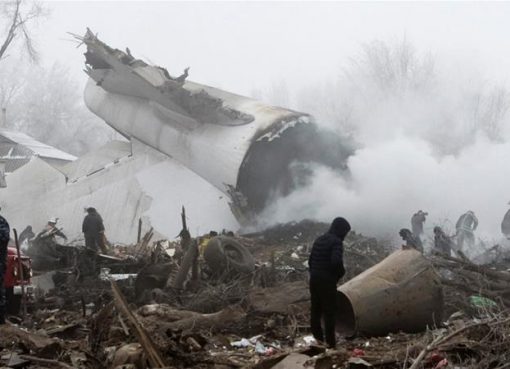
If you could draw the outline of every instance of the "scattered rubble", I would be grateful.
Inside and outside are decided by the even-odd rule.
[[[371,334],[360,332],[354,337],[340,339],[336,350],[327,350],[309,335],[309,295],[307,281],[307,260],[309,247],[314,238],[326,230],[327,224],[304,221],[274,227],[265,231],[233,237],[221,235],[219,241],[238,244],[253,257],[253,270],[231,268],[228,273],[214,273],[200,249],[201,240],[152,241],[149,233],[139,237],[136,245],[112,248],[103,259],[100,273],[77,279],[73,267],[63,272],[54,289],[38,297],[24,320],[10,316],[10,324],[0,327],[0,366],[38,368],[247,368],[274,369],[297,368],[499,368],[506,368],[510,359],[510,315],[507,309],[510,302],[510,275],[508,261],[503,259],[500,264],[492,260],[490,265],[477,265],[468,260],[437,254],[422,256],[415,250],[399,251],[381,263],[393,251],[389,244],[352,232],[345,241],[346,283],[340,290],[348,291],[350,285],[359,287],[364,275],[378,273],[379,279],[399,288],[403,280],[422,293],[429,278],[443,285],[445,318],[427,322],[417,333],[390,332],[383,329]],[[198,252],[191,262],[178,289],[174,281],[189,251],[195,247]],[[417,306],[404,305],[402,319],[421,310]],[[399,273],[393,281],[383,270]],[[416,284],[417,275],[427,277],[420,282]],[[222,254],[234,260],[238,255]],[[116,278],[123,273],[127,278]]]

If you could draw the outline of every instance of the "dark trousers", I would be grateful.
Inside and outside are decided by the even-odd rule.
[[[5,296],[4,279],[6,270],[7,254],[7,247],[8,241],[0,241],[0,324],[5,324],[6,302]]]
[[[325,336],[326,342],[329,347],[335,347],[336,343],[335,332],[336,295],[336,282],[334,281],[311,277],[310,280],[311,307],[311,330],[315,339],[319,341],[324,341],[324,335],[322,327],[322,320],[324,320]]]
[[[85,235],[85,246],[88,248],[97,252],[100,252],[107,253],[107,249],[105,243],[105,238],[103,234],[101,233],[97,233],[99,234],[94,234],[90,235],[90,234]]]

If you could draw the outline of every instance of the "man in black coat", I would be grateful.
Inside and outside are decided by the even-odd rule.
[[[5,319],[6,305],[4,283],[4,278],[6,270],[7,257],[7,253],[8,245],[10,237],[10,228],[8,223],[4,217],[0,216],[0,324],[5,324]]]
[[[104,233],[105,229],[103,223],[103,221],[100,215],[95,208],[91,207],[86,209],[87,213],[83,221],[82,227],[82,231],[84,234],[86,247],[97,252],[100,248],[103,252],[105,248],[104,241]]]
[[[318,341],[324,341],[324,336],[321,322],[322,318],[324,319],[325,331],[325,337],[327,345],[332,348],[336,346],[335,329],[336,299],[336,290],[338,281],[342,278],[345,273],[343,262],[343,240],[351,228],[346,219],[339,217],[334,219],[327,233],[317,238],[314,243],[312,249],[308,262],[310,277],[311,311],[311,328],[314,338]]]

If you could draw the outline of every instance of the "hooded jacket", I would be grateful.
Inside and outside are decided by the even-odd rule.
[[[343,240],[351,228],[349,223],[343,218],[339,217],[334,219],[327,233],[323,234],[315,240],[308,262],[310,274],[311,278],[317,278],[337,282],[345,273],[343,262]]]

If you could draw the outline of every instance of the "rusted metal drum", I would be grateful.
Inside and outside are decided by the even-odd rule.
[[[337,299],[337,331],[347,336],[358,334],[375,336],[400,331],[412,333],[421,331],[428,326],[433,326],[440,323],[442,319],[443,303],[443,295],[440,279],[430,262],[419,252],[413,249],[398,250],[385,259],[338,288]]]

